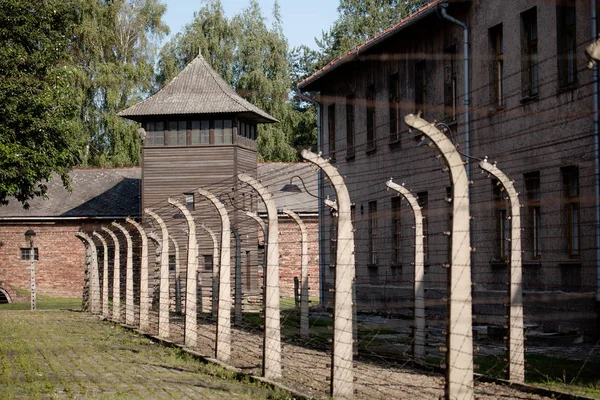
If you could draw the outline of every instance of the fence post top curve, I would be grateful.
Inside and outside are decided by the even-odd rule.
[[[93,236],[97,237],[101,242],[104,245],[106,245],[106,241],[104,237],[99,233],[95,231],[92,232]]]
[[[518,193],[514,187],[514,183],[508,177],[508,176],[497,167],[495,162],[492,164],[488,162],[487,157],[479,163],[479,166],[482,170],[482,172],[486,172],[494,176],[507,192],[509,196],[514,197],[518,197]]]
[[[271,198],[271,194],[256,178],[252,177],[245,173],[240,173],[242,174],[238,174],[238,179],[243,182],[251,186],[260,194],[263,199]]]
[[[118,241],[118,239],[116,235],[112,230],[105,226],[102,226],[101,229],[107,233],[113,240]]]
[[[91,245],[93,242],[89,235],[84,232],[80,231],[76,232],[75,231],[75,236],[85,241]]]
[[[410,204],[413,210],[421,210],[421,206],[418,203],[418,198],[409,191],[404,185],[400,185],[395,183],[391,179],[385,183],[387,187],[396,191],[404,197]]]
[[[336,200],[332,200],[328,198],[327,197],[324,201],[326,206],[327,206],[335,211],[337,211],[338,207],[337,205],[337,201]]]

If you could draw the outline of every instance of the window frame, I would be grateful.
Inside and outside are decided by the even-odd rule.
[[[400,266],[402,262],[402,210],[401,208],[402,204],[402,200],[400,196],[395,196],[391,198],[391,228],[392,226],[391,234],[391,238],[393,251],[392,258],[392,266]]]
[[[576,21],[577,19],[576,0],[558,0],[556,7],[557,50],[558,76],[558,87],[562,89],[577,85],[577,38],[576,36],[577,30]]]
[[[328,136],[329,144],[328,142],[329,150],[329,157],[332,163],[336,161],[336,120],[335,109],[336,105],[335,103],[328,106]]]
[[[426,71],[426,60],[421,60],[416,62],[414,66],[415,71],[415,87],[414,100],[415,112],[418,116],[420,112],[421,118],[425,118],[426,92],[427,92]]]
[[[489,29],[490,48],[492,57],[491,78],[491,85],[493,89],[492,94],[492,104],[495,109],[502,109],[505,107],[504,88],[504,51],[503,24],[501,23]]]
[[[366,152],[371,152],[376,150],[377,146],[377,124],[376,117],[377,113],[376,108],[376,93],[375,86],[376,85],[372,84],[367,87],[365,96],[366,104],[366,114],[367,132]]]
[[[395,143],[400,141],[401,119],[400,86],[400,80],[399,73],[397,72],[389,76],[389,111],[390,143]]]
[[[368,248],[368,255],[369,257],[367,265],[371,266],[378,266],[377,237],[377,201],[373,200],[368,202],[368,218],[367,222]]]
[[[20,248],[20,260],[23,261],[31,261],[31,247],[24,247]],[[33,250],[34,257],[34,261],[39,261],[39,252],[38,247],[34,247]]]
[[[526,190],[527,202],[527,210],[530,226],[529,238],[531,243],[530,248],[531,256],[533,260],[539,260],[542,255],[542,236],[541,213],[541,190],[540,171],[533,171],[523,175]]]
[[[581,218],[580,197],[579,166],[573,165],[561,168],[561,172],[563,179],[563,191],[564,191],[567,226],[567,235],[568,253],[570,258],[581,258]]]
[[[458,92],[457,79],[456,62],[457,50],[456,45],[448,46],[444,51],[445,58],[444,69],[444,101],[445,119],[449,122],[456,122],[458,114]]]
[[[355,155],[355,145],[356,141],[355,136],[356,132],[355,125],[355,107],[354,96],[350,95],[346,101],[346,159],[352,159]]]
[[[429,228],[428,221],[429,223],[428,212],[428,191],[417,192],[417,202],[421,209],[422,219],[423,241],[423,253],[425,265],[429,263]]]
[[[537,6],[532,8],[522,13],[520,17],[521,21],[521,39],[522,47],[521,51],[522,69],[522,85],[523,91],[522,95],[524,99],[533,98],[539,96],[538,40]]]

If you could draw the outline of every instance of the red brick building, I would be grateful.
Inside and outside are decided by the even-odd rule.
[[[48,183],[48,199],[38,198],[30,201],[30,208],[26,211],[17,201],[11,201],[8,205],[0,207],[0,301],[12,302],[20,296],[26,297],[30,286],[30,270],[29,247],[24,234],[31,228],[36,234],[34,241],[37,290],[39,294],[60,297],[81,297],[84,285],[84,270],[85,250],[82,242],[73,235],[79,230],[90,231],[113,221],[123,221],[127,217],[139,217],[141,168],[125,168],[121,169],[82,169],[71,171],[73,193],[66,191],[58,179]],[[307,164],[293,163],[264,163],[258,165],[258,175],[273,193],[279,208],[288,207],[298,212],[307,225],[309,234],[310,297],[318,297],[317,200],[304,193],[278,193],[279,189],[294,176],[300,176],[309,188],[316,188],[316,173]],[[283,296],[293,297],[293,278],[300,273],[300,230],[294,221],[282,216],[280,220],[281,285]]]

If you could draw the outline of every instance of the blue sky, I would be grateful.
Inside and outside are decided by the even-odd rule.
[[[283,29],[288,41],[290,48],[304,44],[314,49],[317,47],[313,37],[321,37],[321,32],[328,29],[337,17],[338,0],[279,0],[283,22]],[[202,0],[163,0],[167,5],[167,10],[164,19],[171,30],[170,36],[165,41],[180,31],[184,25],[192,20],[194,12],[201,8]],[[221,0],[227,17],[231,17],[245,8],[250,0]],[[270,18],[275,0],[258,0],[264,16]]]

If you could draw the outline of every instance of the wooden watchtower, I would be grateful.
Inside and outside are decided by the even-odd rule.
[[[227,204],[233,228],[252,223],[241,213],[241,199],[236,199],[237,175],[243,172],[256,177],[257,159],[257,124],[278,122],[277,120],[239,96],[210,66],[200,55],[191,62],[172,80],[153,96],[120,112],[120,116],[141,123],[145,131],[143,143],[142,164],[141,209],[158,207],[162,213],[167,213],[166,221],[170,228],[170,234],[181,238],[180,252],[185,242],[181,219],[177,219],[177,210],[168,208],[166,201],[168,197],[177,196],[184,201],[198,222],[204,222],[216,232],[220,231],[217,214],[211,206],[194,194],[194,189],[200,187],[210,190]],[[242,264],[244,292],[256,292],[258,288],[256,268],[256,234],[254,238],[246,236],[241,246]],[[212,254],[212,244],[209,237],[199,232],[197,236],[199,248],[199,271],[209,272],[209,258]],[[257,201],[255,196],[251,199],[244,199],[245,203],[251,205]],[[235,263],[236,252],[232,248],[232,267]]]

